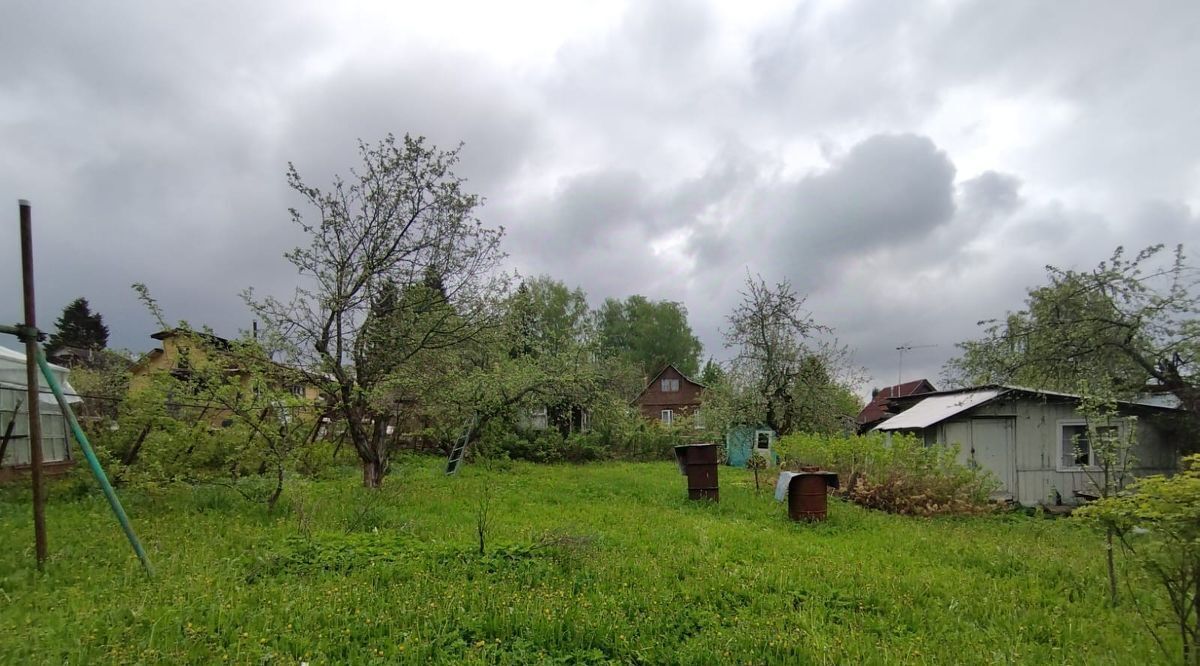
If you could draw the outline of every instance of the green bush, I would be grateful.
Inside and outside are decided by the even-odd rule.
[[[776,444],[784,469],[797,469],[808,464],[838,472],[841,484],[835,494],[867,507],[900,514],[921,515],[976,513],[989,509],[988,496],[999,485],[989,473],[961,465],[957,460],[958,447],[928,446],[911,435],[893,434],[889,440],[879,433],[863,436],[799,434],[784,437]]]
[[[1200,664],[1200,453],[1182,458],[1180,472],[1172,476],[1154,475],[1138,480],[1130,490],[1095,501],[1076,512],[1077,517],[1116,534],[1125,553],[1149,578],[1143,578],[1124,572],[1129,583],[1150,581],[1158,590],[1171,619],[1156,627],[1149,621],[1145,626],[1153,633],[1161,648],[1173,633],[1179,636],[1180,664]]]
[[[633,411],[628,410],[618,413],[610,413],[594,420],[591,429],[582,433],[572,433],[565,437],[557,429],[523,430],[507,420],[497,419],[489,421],[481,428],[475,448],[479,455],[490,458],[528,461],[540,463],[569,462],[578,463],[605,460],[647,461],[673,459],[673,446],[693,440],[689,432],[679,428],[672,428],[645,419]]]

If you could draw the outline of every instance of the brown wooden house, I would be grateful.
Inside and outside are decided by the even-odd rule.
[[[673,365],[668,364],[657,374],[631,403],[638,407],[645,418],[662,422],[665,425],[689,425],[693,427],[702,427],[699,415],[703,392],[706,386],[687,377]]]

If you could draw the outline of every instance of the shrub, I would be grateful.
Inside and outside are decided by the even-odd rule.
[[[496,459],[522,460],[541,463],[566,462],[587,462],[612,459],[636,461],[673,459],[673,446],[695,440],[695,436],[685,429],[668,427],[656,422],[647,421],[631,409],[607,413],[593,420],[591,430],[581,433],[572,433],[565,437],[555,428],[537,430],[521,429],[509,420],[499,419],[489,420],[479,431],[477,443],[473,445],[481,456]]]
[[[893,434],[889,442],[883,435],[875,433],[864,436],[849,436],[798,434],[782,438],[776,445],[785,469],[796,469],[804,465],[815,465],[838,472],[841,483],[835,494],[864,506],[893,513],[925,516],[943,514],[975,513],[989,510],[988,495],[999,485],[989,473],[961,465],[957,460],[957,447],[927,446],[914,436]]]
[[[1136,608],[1160,647],[1166,652],[1165,641],[1171,635],[1179,636],[1182,664],[1200,664],[1200,453],[1183,458],[1180,472],[1174,476],[1152,475],[1135,482],[1132,491],[1103,498],[1080,509],[1076,514],[1079,518],[1115,532],[1125,553],[1148,574],[1148,578],[1165,598],[1172,620],[1157,625],[1140,606]]]

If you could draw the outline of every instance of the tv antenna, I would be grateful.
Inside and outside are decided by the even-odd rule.
[[[906,342],[896,347],[898,354],[898,377],[897,386],[903,383],[902,377],[903,361],[904,352],[916,349],[931,348],[938,346],[935,344],[914,345],[910,342]],[[899,396],[891,396],[895,397]]]

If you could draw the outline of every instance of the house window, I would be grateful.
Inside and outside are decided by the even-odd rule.
[[[292,396],[299,398],[305,398],[305,389],[303,385],[296,385],[292,385],[289,387],[289,391]]]
[[[673,420],[673,411],[669,409],[661,410],[660,416],[661,422],[665,425],[671,425]]]
[[[675,378],[663,378],[660,383],[662,393],[663,392],[679,392],[679,379]]]
[[[533,429],[542,430],[547,428],[548,422],[547,408],[543,406],[531,410],[530,415],[530,427]]]
[[[1082,420],[1059,421],[1059,471],[1077,470],[1097,465],[1096,454],[1086,421]],[[1096,427],[1095,431],[1101,438],[1106,439],[1119,437],[1120,430],[1118,425]]]
[[[694,426],[697,430],[701,430],[705,428],[705,423],[702,412],[698,410],[694,415]]]

